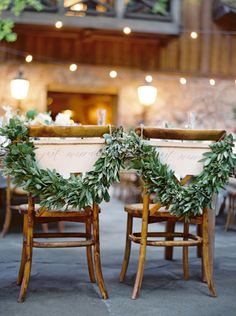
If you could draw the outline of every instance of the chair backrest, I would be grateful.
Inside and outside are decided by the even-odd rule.
[[[69,177],[71,173],[83,173],[90,170],[100,155],[100,152],[105,143],[104,139],[101,137],[106,133],[110,133],[112,129],[110,126],[88,126],[85,125],[81,126],[29,126],[28,128],[30,137],[32,138],[36,148],[36,159],[41,169],[54,169],[63,176]]]
[[[216,142],[223,138],[226,133],[224,130],[198,130],[176,129],[157,128],[147,127],[136,127],[136,133],[145,139],[152,145],[157,147],[161,161],[169,165],[171,169],[175,172],[175,175],[181,185],[184,185],[190,181],[193,176],[197,175],[202,171],[203,167],[199,161],[202,157],[202,153],[209,151],[209,142]],[[162,206],[159,202],[150,208],[150,215],[154,216]]]
[[[136,133],[148,141],[149,144],[157,147],[159,152],[161,161],[168,164],[175,173],[178,178],[183,177],[186,175],[198,175],[202,170],[203,166],[199,161],[202,157],[202,153],[209,151],[209,141],[214,142],[223,138],[226,133],[224,130],[197,130],[175,129],[144,127],[136,127]]]
[[[135,130],[138,135],[148,139],[152,138],[157,139],[162,139],[167,140],[165,139],[176,140],[188,140],[195,141],[193,140],[206,141],[218,141],[225,136],[226,132],[225,130],[208,130],[176,129],[161,128],[149,127],[137,127]]]

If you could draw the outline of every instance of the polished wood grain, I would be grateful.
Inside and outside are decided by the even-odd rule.
[[[45,126],[28,126],[29,134],[30,137],[101,137],[106,133],[110,133],[113,128],[115,127],[111,127],[107,125],[105,126],[90,125],[72,126],[47,126],[43,125]]]
[[[139,127],[135,129],[135,130],[138,135],[147,138],[165,139],[180,140],[203,140],[201,141],[208,140],[217,141],[221,139],[221,138],[225,136],[226,132],[225,130],[198,130],[176,129],[161,128],[149,127]]]

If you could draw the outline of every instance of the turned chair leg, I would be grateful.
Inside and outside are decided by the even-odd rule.
[[[92,283],[96,283],[96,279],[95,276],[93,263],[92,250],[92,246],[88,246],[86,247],[87,261],[89,274],[90,280]],[[86,220],[85,229],[86,227],[86,233],[87,237],[86,238],[87,240],[91,238],[91,220],[90,218]]]
[[[184,246],[183,249],[183,269],[184,279],[187,280],[189,279],[189,275],[188,260],[188,246]],[[183,224],[184,228],[184,236],[183,240],[188,240],[189,228],[189,223],[185,223]]]
[[[27,230],[27,226],[28,220],[27,215],[24,215],[23,222],[23,235],[22,252],[21,261],[19,270],[18,275],[17,281],[17,285],[21,285],[24,273],[24,271],[26,260],[26,248]]]
[[[121,282],[123,282],[126,275],[127,270],[129,262],[131,249],[131,239],[130,241],[129,236],[132,232],[133,224],[133,218],[129,213],[127,216],[127,223],[126,238],[125,251],[122,266],[119,278],[120,283]]]
[[[58,224],[58,232],[63,233],[65,229],[65,225],[63,221],[59,221]]]
[[[196,227],[197,235],[201,237],[202,237],[202,224],[197,224]],[[199,245],[197,247],[197,257],[200,258],[202,257],[202,247],[203,246]]]
[[[173,246],[167,246],[169,247],[165,247],[165,260],[173,260]],[[173,221],[167,221],[166,224],[166,232],[170,233],[174,233],[175,229],[175,224],[177,224]],[[175,238],[171,237],[166,237],[166,240],[172,240]]]
[[[99,230],[99,209],[97,204],[94,204],[93,209],[93,229],[94,243],[95,241],[94,248],[94,258],[95,268],[98,286],[103,299],[107,299],[108,297],[108,293],[107,293],[105,285],[101,267],[100,252]]]
[[[216,297],[217,295],[214,285],[213,278],[213,267],[211,267],[209,253],[209,238],[208,233],[209,235],[208,228],[208,210],[205,208],[203,212],[203,232],[202,230],[203,236],[202,235],[203,241],[203,257],[202,255],[203,260],[204,270],[207,284],[210,292],[213,297]]]
[[[232,225],[234,221],[234,196],[230,194],[229,193],[229,198],[228,211],[225,227],[225,231],[227,231],[231,223]]]
[[[24,268],[24,272],[22,281],[21,286],[20,293],[18,298],[18,302],[20,303],[24,302],[29,282],[31,270],[32,260],[33,240],[33,230],[34,220],[33,216],[34,208],[34,203],[32,198],[29,198],[28,206],[27,221],[26,243],[26,260]]]
[[[11,207],[11,197],[10,180],[10,176],[8,176],[7,179],[6,197],[6,210],[5,219],[3,227],[1,234],[1,237],[5,237],[9,229],[11,221],[12,214]]]
[[[145,260],[146,256],[146,247],[148,230],[148,226],[149,206],[149,195],[147,194],[147,190],[145,187],[144,189],[143,206],[142,223],[141,234],[140,249],[139,254],[138,269],[137,271],[135,283],[132,295],[132,299],[136,299],[138,297],[140,290],[142,282],[143,277]]]

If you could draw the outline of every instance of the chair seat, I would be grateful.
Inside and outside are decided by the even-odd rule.
[[[70,209],[67,211],[58,210],[48,211],[48,210],[41,207],[40,204],[35,204],[35,209],[36,217],[66,217],[83,216],[87,216],[90,214],[91,210],[91,208],[87,208],[86,210],[80,210]],[[21,214],[26,214],[28,211],[28,204],[22,204],[18,206],[15,206],[20,213]]]
[[[173,214],[171,214],[169,210],[164,207],[162,207],[156,211],[150,218],[156,219],[156,222],[158,218],[159,219],[163,221],[165,220],[180,221],[184,220],[178,217]],[[142,203],[137,203],[135,204],[128,204],[124,206],[124,210],[128,213],[134,217],[142,217],[143,205]],[[201,224],[202,220],[202,217],[200,216],[195,216],[197,217],[190,218],[190,223],[193,224]],[[155,205],[156,204],[149,204],[149,209],[152,209]]]
[[[124,210],[128,213],[134,216],[140,216],[141,218],[143,209],[143,204],[141,203],[137,203],[135,204],[128,204],[124,206]],[[157,217],[168,217],[176,218],[176,216],[172,215],[166,208],[162,207],[156,211],[155,215],[152,216]],[[156,205],[154,204],[149,204],[149,207],[150,209],[154,207]]]

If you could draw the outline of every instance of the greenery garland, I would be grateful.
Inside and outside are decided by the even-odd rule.
[[[158,152],[154,148],[138,137],[134,131],[124,132],[122,128],[118,129],[111,135],[105,134],[106,145],[102,151],[100,157],[96,162],[92,171],[87,172],[84,177],[72,175],[69,179],[65,179],[54,170],[45,170],[39,168],[35,159],[34,145],[28,136],[28,129],[18,117],[11,118],[9,124],[0,130],[0,134],[7,137],[10,141],[7,147],[8,153],[4,161],[4,173],[11,176],[15,184],[22,187],[34,196],[41,196],[41,206],[51,209],[61,209],[66,210],[70,207],[80,209],[92,205],[93,201],[99,204],[104,200],[108,202],[110,198],[108,190],[112,183],[119,181],[119,173],[122,168],[133,168],[144,179],[150,193],[155,193],[154,202],[159,202],[164,206],[170,206],[170,210],[173,214],[187,218],[193,215],[202,215],[202,209],[211,205],[212,194],[217,192],[226,185],[229,177],[233,174],[233,170],[236,164],[236,157],[232,154],[233,142],[233,135],[228,135],[222,140],[210,145],[211,151],[204,154],[202,160],[204,164],[203,171],[187,186],[181,186],[176,179],[173,172],[168,165],[161,163]]]

